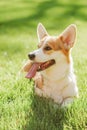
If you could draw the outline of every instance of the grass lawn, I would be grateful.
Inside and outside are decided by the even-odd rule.
[[[87,1],[85,0],[82,1],[80,0],[75,1],[75,0],[36,0],[0,0],[0,130],[87,130]],[[38,22],[42,22],[46,27],[48,31],[51,35],[55,35],[59,34],[62,30],[70,24],[75,23],[78,29],[77,32],[77,42],[72,52],[72,55],[74,60],[74,64],[75,72],[77,76],[77,82],[79,90],[79,95],[80,95],[79,99],[75,100],[75,102],[67,108],[62,108],[64,109],[59,108],[55,103],[55,105],[50,101],[46,99],[35,96],[33,89],[33,81],[28,80],[23,77],[18,78],[18,73],[21,67],[27,59],[27,55],[29,51],[33,50],[37,47],[38,39],[37,41],[36,29]]]

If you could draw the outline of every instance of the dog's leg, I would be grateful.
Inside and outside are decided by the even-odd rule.
[[[38,72],[35,77],[34,79],[35,83],[35,89],[34,87],[36,95],[41,96],[47,97],[46,96],[46,94],[44,90],[43,78],[41,74]]]
[[[43,97],[43,93],[42,89],[39,88],[35,86],[34,88],[35,92],[35,94],[41,97],[42,95]]]
[[[56,96],[58,97],[53,97],[55,103],[61,104],[63,101],[63,100],[62,96]]]
[[[37,88],[42,89],[43,83],[43,79],[41,74],[39,73],[38,72],[34,78],[35,84]]]
[[[64,99],[61,105],[62,107],[66,107],[67,106],[73,102],[73,97],[69,97],[65,99]]]

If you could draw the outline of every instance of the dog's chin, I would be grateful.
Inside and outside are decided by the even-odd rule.
[[[52,60],[49,60],[45,62],[41,62],[39,63],[39,67],[38,67],[37,71],[42,71],[50,67],[56,63],[54,59],[50,59]]]

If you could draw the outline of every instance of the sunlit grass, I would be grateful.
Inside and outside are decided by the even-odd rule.
[[[33,1],[23,0],[11,0],[7,1],[5,0],[1,0],[0,3],[0,130],[86,130],[87,128],[87,70],[87,37],[86,39],[87,31],[87,17],[86,19],[87,12],[86,1],[75,1],[63,0],[62,2],[57,0],[53,1],[46,0],[42,1],[38,0],[39,1],[31,0]],[[75,102],[70,106],[68,108],[62,109],[55,104],[51,101],[46,99],[35,96],[33,89],[33,81],[28,80],[23,77],[18,77],[18,74],[22,66],[27,59],[27,54],[32,50],[36,49],[38,41],[37,39],[36,30],[38,22],[42,22],[46,27],[49,33],[53,35],[57,35],[67,26],[72,23],[75,23],[77,26],[77,41],[75,46],[72,51],[72,55],[74,60],[74,64],[75,72],[77,76],[77,82],[79,90],[79,99],[75,100]]]

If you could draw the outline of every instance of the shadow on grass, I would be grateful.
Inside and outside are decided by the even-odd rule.
[[[56,104],[55,105],[52,101],[48,101],[48,99],[41,98],[37,96],[34,96],[33,101],[31,108],[31,114],[28,114],[26,119],[27,121],[26,127],[25,125],[23,128],[23,130],[62,130],[64,129],[65,115],[64,117],[65,109],[61,108]],[[29,118],[29,122],[28,120]]]
[[[7,30],[5,29],[10,29],[15,28],[20,30],[21,27],[23,30],[23,27],[31,29],[35,29],[33,28],[37,26],[36,25],[39,21],[45,21],[47,19],[48,24],[50,22],[53,24],[50,24],[51,27],[50,28],[52,27],[53,28],[52,26],[54,26],[53,23],[53,21],[58,27],[65,26],[65,24],[69,24],[70,20],[71,19],[73,18],[75,20],[82,20],[87,21],[87,17],[85,12],[86,12],[87,5],[86,7],[86,5],[76,4],[72,0],[68,3],[62,4],[64,3],[57,0],[53,0],[55,1],[51,0],[50,1],[46,0],[48,1],[39,2],[37,6],[35,6],[35,10],[33,14],[28,16],[28,17],[17,18],[17,19],[1,22],[0,23],[0,33],[3,33]],[[46,12],[51,10],[52,8],[54,9],[52,13],[50,15],[46,16]],[[62,12],[62,10],[60,13],[59,8],[61,8],[65,11]],[[59,9],[55,11],[55,8],[57,8]],[[50,19],[50,18],[53,18],[51,22]],[[30,2],[27,2],[27,4],[30,4]],[[84,9],[84,11],[80,11],[83,9]],[[55,13],[55,17],[54,15]],[[9,16],[9,13],[8,14]],[[43,19],[44,17],[44,20]]]

